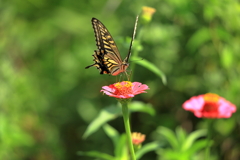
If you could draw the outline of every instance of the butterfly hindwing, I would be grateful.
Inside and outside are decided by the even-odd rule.
[[[88,68],[93,66],[98,67],[96,68],[100,70],[100,74],[110,74],[110,72],[107,67],[103,62],[103,56],[101,55],[101,51],[99,50],[97,51],[95,50],[93,55],[92,55],[94,58],[95,63],[91,65],[86,67],[87,68]]]

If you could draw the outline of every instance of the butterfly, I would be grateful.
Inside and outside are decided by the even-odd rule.
[[[136,32],[137,24],[138,20],[138,16],[137,15],[136,19],[133,33],[127,57],[123,60],[122,59],[119,51],[116,44],[111,35],[105,26],[98,19],[94,18],[91,20],[95,35],[96,41],[96,43],[98,50],[95,50],[93,55],[91,55],[95,58],[93,60],[95,63],[84,68],[89,68],[93,66],[98,67],[96,68],[100,70],[100,74],[110,74],[114,76],[115,76],[123,72],[125,72],[129,65],[129,59],[131,54],[131,50],[133,42]]]

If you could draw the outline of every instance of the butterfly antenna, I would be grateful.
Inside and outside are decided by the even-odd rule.
[[[127,63],[131,54],[132,45],[135,37],[137,27],[138,19],[139,16],[137,15],[135,22],[134,30],[133,33],[130,45],[128,55],[126,59],[126,61]]]

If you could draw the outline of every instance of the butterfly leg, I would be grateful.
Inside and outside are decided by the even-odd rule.
[[[129,71],[125,71],[125,75],[126,75],[128,81],[129,81],[131,80],[131,76],[132,72],[130,70],[130,76],[127,72]]]

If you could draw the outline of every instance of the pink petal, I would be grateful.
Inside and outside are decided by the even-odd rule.
[[[204,105],[204,100],[203,95],[198,95],[200,96],[195,96],[184,102],[183,107],[185,110],[195,111],[199,111],[202,110],[202,109]]]
[[[232,113],[236,112],[236,106],[230,102],[221,97],[219,101],[219,114],[220,118],[227,118],[231,117]]]
[[[118,98],[124,98],[124,99],[129,97],[125,96],[127,95],[118,95]]]
[[[143,84],[139,82],[134,82],[132,83],[133,87],[133,88],[137,87]]]
[[[133,85],[132,89],[134,94],[137,95],[135,94],[145,93],[147,92],[143,91],[150,88],[148,86],[144,84],[142,86],[142,84],[138,82],[134,82],[132,83]]]
[[[133,94],[135,95],[143,93],[147,93],[144,91],[140,91],[142,92],[134,92]]]
[[[199,118],[201,118],[203,115],[201,111],[193,111],[195,116]]]
[[[105,90],[100,90],[107,95],[110,95],[108,96],[113,95],[112,93]]]
[[[127,98],[131,98],[134,97],[134,94],[130,94],[126,95]]]
[[[141,85],[139,89],[144,90],[146,90],[150,88],[146,85],[144,84],[142,85]]]
[[[102,89],[103,89],[110,92],[115,92],[115,87],[114,89],[111,85],[109,86],[103,86]],[[101,91],[102,91],[102,90],[101,89]]]
[[[120,95],[112,95],[112,97],[119,98],[124,98],[124,96]]]
[[[137,82],[132,82],[133,85],[138,85],[138,86],[142,84],[143,83]]]

